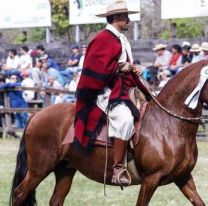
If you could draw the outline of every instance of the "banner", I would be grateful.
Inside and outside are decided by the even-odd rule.
[[[70,0],[69,10],[70,15],[69,16],[69,20],[70,24],[78,25],[79,24],[86,24],[101,23],[105,23],[107,19],[103,18],[100,18],[95,16],[96,14],[103,13],[106,11],[106,7],[110,1],[111,2],[113,1],[111,0]],[[140,0],[127,0],[127,5],[129,10],[140,11]],[[129,16],[131,21],[139,21],[140,19],[140,15],[139,13],[137,14],[133,14]]]
[[[51,25],[51,9],[49,0],[0,0],[0,28],[14,28],[35,27],[50,27]]]
[[[161,5],[161,9],[162,19],[183,18],[199,17],[208,16],[208,0],[162,0]]]

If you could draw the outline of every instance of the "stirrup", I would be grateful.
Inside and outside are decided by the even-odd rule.
[[[123,187],[126,186],[132,185],[131,184],[131,176],[127,169],[123,167],[123,169],[122,167],[118,173],[113,175],[112,180],[111,182],[120,186],[123,191]],[[122,177],[125,178],[126,178],[127,182],[126,183],[122,182]]]

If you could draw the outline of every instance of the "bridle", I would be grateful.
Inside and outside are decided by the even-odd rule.
[[[185,117],[177,114],[171,111],[166,108],[158,101],[156,97],[157,97],[157,93],[155,91],[152,87],[142,75],[140,76],[139,77],[140,81],[141,81],[148,91],[150,95],[157,105],[164,111],[170,115],[174,117],[182,120],[191,122],[196,123],[203,124],[208,123],[208,115],[203,115],[199,117],[191,118],[193,117]]]

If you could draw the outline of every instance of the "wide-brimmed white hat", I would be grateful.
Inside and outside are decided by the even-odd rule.
[[[106,9],[106,12],[104,13],[98,14],[95,16],[100,17],[105,17],[117,14],[125,13],[132,14],[139,13],[139,11],[135,11],[129,10],[128,9],[126,2],[122,0],[115,0],[109,4]]]
[[[191,44],[191,43],[187,41],[183,41],[181,46],[184,47],[185,46],[189,46],[190,48]]]
[[[205,51],[208,51],[208,42],[203,42],[201,45],[201,49]]]
[[[156,44],[154,48],[152,49],[155,51],[159,50],[164,49],[168,46],[165,44],[159,43],[161,44]]]
[[[200,48],[199,44],[193,44],[191,47],[190,52],[200,52],[201,50],[201,46]]]

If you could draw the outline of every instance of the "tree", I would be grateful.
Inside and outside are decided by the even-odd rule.
[[[68,15],[69,7],[69,0],[51,0],[52,16],[52,26],[51,30],[56,34],[61,36],[67,33],[68,33],[69,27]]]

